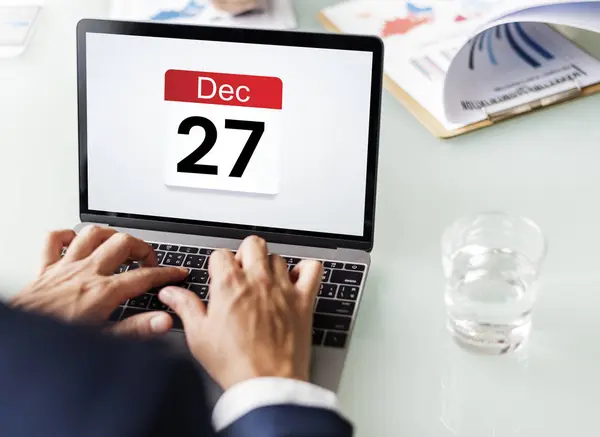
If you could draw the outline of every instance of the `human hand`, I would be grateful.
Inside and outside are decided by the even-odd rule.
[[[308,381],[312,338],[313,307],[322,275],[322,265],[316,261],[301,261],[290,274],[287,264],[279,255],[268,255],[265,241],[257,237],[249,237],[242,244],[236,256],[226,249],[212,253],[209,264],[209,272],[211,277],[210,294],[210,303],[207,309],[198,297],[190,291],[175,287],[167,287],[159,293],[160,299],[174,310],[182,319],[188,344],[194,357],[203,364],[210,375],[226,390],[239,382],[258,377],[281,377]]]
[[[49,234],[43,254],[42,268],[38,278],[10,301],[13,307],[53,316],[66,321],[89,323],[98,323],[105,322],[113,311],[126,300],[142,294],[152,288],[184,280],[187,275],[187,269],[177,268],[157,267],[156,255],[151,247],[143,241],[109,228],[90,226],[77,235],[71,230],[56,231]],[[167,332],[172,327],[172,318],[165,312],[148,312],[127,319],[113,326],[114,332],[139,336],[145,336]],[[113,275],[120,265],[130,260],[139,261],[144,268]],[[61,258],[62,247],[67,247],[65,255]]]

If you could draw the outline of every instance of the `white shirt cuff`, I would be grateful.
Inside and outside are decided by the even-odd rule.
[[[323,388],[310,383],[291,379],[270,377],[262,377],[249,380],[236,384],[225,392],[218,401],[213,411],[212,418],[214,428],[218,432],[227,427],[251,411],[262,407],[278,405],[294,405],[326,409],[338,412],[338,405],[337,396],[332,392]]]

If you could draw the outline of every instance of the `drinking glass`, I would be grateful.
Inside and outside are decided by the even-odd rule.
[[[503,354],[514,350],[524,343],[531,331],[531,312],[536,299],[539,274],[546,252],[546,241],[541,229],[531,220],[498,212],[486,212],[460,218],[446,229],[442,238],[442,262],[446,280],[445,299],[447,311],[447,325],[456,342],[465,348],[491,354]]]

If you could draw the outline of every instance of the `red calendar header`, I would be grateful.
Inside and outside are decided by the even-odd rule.
[[[282,109],[282,100],[283,84],[280,78],[272,77],[244,75],[178,70],[170,70],[165,73],[165,101],[198,103],[273,109]]]

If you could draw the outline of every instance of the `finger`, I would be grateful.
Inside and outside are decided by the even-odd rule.
[[[72,242],[69,246],[65,254],[64,259],[68,261],[74,261],[83,259],[89,256],[102,244],[118,231],[110,228],[91,225],[85,228]]]
[[[149,268],[137,269],[107,278],[112,284],[105,289],[109,295],[105,297],[111,305],[119,305],[127,299],[136,297],[153,288],[157,288],[165,285],[182,282],[188,276],[188,269],[177,267],[155,267]]]
[[[167,287],[159,292],[159,298],[164,304],[168,306],[181,318],[188,341],[191,344],[196,343],[201,338],[199,334],[206,316],[207,311],[205,306],[198,296],[186,289],[175,287]]]
[[[157,261],[155,253],[151,246],[145,242],[128,234],[121,233],[114,234],[92,254],[93,261],[97,264],[99,273],[106,275],[114,273],[120,265],[130,260],[139,261],[144,267],[153,267],[157,265]]]
[[[288,265],[282,257],[278,255],[271,255],[270,259],[271,265],[271,269],[276,281],[285,289],[289,288],[289,285],[291,285],[290,275],[288,269]]]
[[[68,247],[75,238],[77,234],[72,230],[58,230],[49,233],[45,241],[42,257],[42,270],[57,262],[61,259],[62,251],[63,247]]]
[[[126,335],[141,338],[146,338],[164,334],[170,330],[173,324],[172,318],[167,313],[161,312],[146,312],[126,319],[114,325],[111,329],[113,333],[120,335]]]
[[[298,277],[295,283],[296,289],[307,298],[311,302],[315,299],[321,282],[323,271],[323,267],[320,262],[312,260],[302,260],[294,269],[294,275]]]
[[[218,290],[223,289],[222,285],[225,283],[230,282],[230,287],[243,280],[244,276],[242,269],[234,257],[231,251],[223,249],[213,252],[209,260],[209,265],[208,269],[211,280],[211,293],[213,289]]]
[[[250,236],[244,240],[239,249],[236,257],[241,265],[247,278],[252,282],[266,282],[270,281],[272,274],[267,245],[264,239],[254,236]]]

